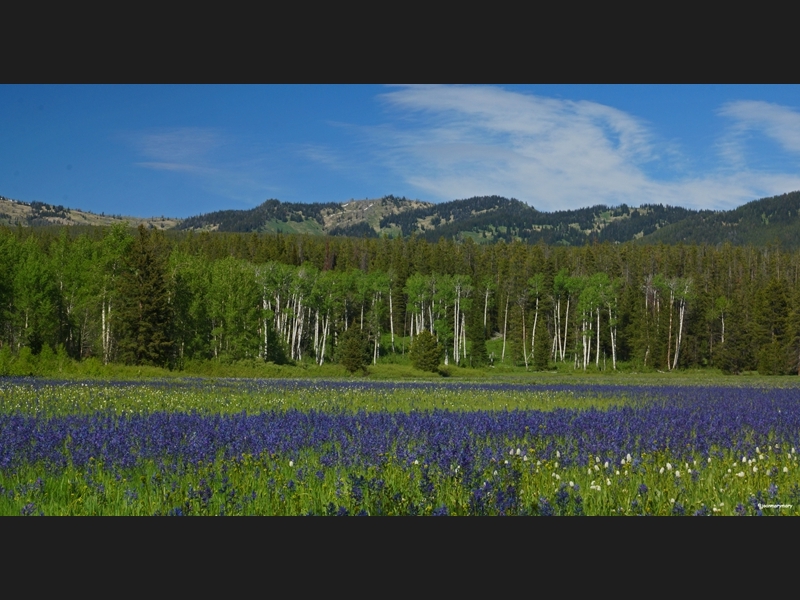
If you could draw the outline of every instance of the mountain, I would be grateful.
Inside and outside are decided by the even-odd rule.
[[[195,230],[241,232],[272,232],[341,235],[377,237],[379,233],[400,234],[399,228],[380,226],[381,220],[390,216],[435,206],[431,203],[390,196],[377,199],[353,200],[342,203],[284,203],[274,199],[269,200],[254,208],[247,210],[223,210],[187,218],[174,228],[181,230]]]
[[[337,203],[288,203],[272,199],[248,210],[223,210],[181,219],[154,218],[150,219],[103,215],[37,202],[27,203],[0,197],[0,224],[31,226],[54,225],[106,225],[127,221],[133,226],[143,223],[161,229],[232,232],[272,232],[361,237],[418,235],[434,242],[442,237],[460,240],[471,238],[478,243],[519,240],[559,245],[582,245],[593,242],[684,243],[722,243],[762,245],[778,243],[787,248],[800,247],[800,191],[753,201],[730,211],[695,210],[656,204],[644,204],[635,209],[624,204],[614,207],[599,205],[573,210],[542,212],[518,200],[495,196],[482,196],[436,204],[394,196]]]
[[[383,198],[324,204],[283,203],[277,200],[269,200],[254,209],[219,211],[188,218],[178,224],[175,229],[240,232],[254,231],[338,235],[363,237],[419,235],[435,241],[440,237],[463,239],[470,237],[480,243],[517,239],[533,242],[542,241],[555,244],[583,244],[589,239],[625,241],[648,235],[659,228],[686,218],[695,212],[688,209],[650,205],[631,210],[625,205],[613,208],[602,205],[582,209],[549,213],[541,212],[519,200],[493,196],[479,197],[436,204],[391,196]]]
[[[137,227],[140,223],[159,229],[170,229],[176,226],[181,220],[162,217],[142,218],[100,214],[35,201],[28,203],[0,196],[0,225],[32,227],[68,225],[69,226],[108,226],[118,223],[128,222],[132,226]]]

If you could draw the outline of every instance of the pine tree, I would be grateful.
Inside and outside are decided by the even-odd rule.
[[[167,274],[168,251],[163,236],[140,225],[136,236],[124,258],[124,266],[118,281],[119,309],[116,314],[119,334],[118,345],[119,359],[128,364],[166,366],[171,357],[173,342],[171,338],[172,308],[170,304]]]
[[[412,365],[416,368],[421,370],[434,372],[438,370],[439,365],[443,355],[443,349],[434,336],[428,331],[422,330],[414,339],[409,352]]]
[[[337,354],[338,362],[343,366],[352,374],[359,370],[366,371],[366,366],[370,359],[367,333],[353,324],[346,331],[341,334],[337,348]]]

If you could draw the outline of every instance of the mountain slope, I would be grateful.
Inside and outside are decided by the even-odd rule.
[[[133,226],[143,223],[162,229],[232,232],[272,232],[361,237],[418,235],[434,242],[441,237],[459,240],[470,238],[479,243],[492,243],[500,240],[559,245],[582,245],[593,242],[686,243],[722,243],[762,245],[778,243],[787,248],[800,248],[800,191],[753,201],[730,211],[700,211],[678,207],[646,204],[639,207],[598,205],[574,210],[542,212],[520,201],[497,196],[482,196],[436,204],[392,196],[341,203],[286,203],[271,199],[252,209],[216,211],[183,219],[146,219],[103,215],[37,202],[26,203],[0,197],[0,224],[31,226],[56,225],[109,225],[126,221]]]
[[[0,225],[13,226],[35,227],[60,225],[73,226],[108,226],[118,223],[128,222],[132,226],[137,226],[141,223],[159,229],[171,229],[181,220],[162,217],[142,218],[100,214],[35,201],[28,203],[0,196]]]

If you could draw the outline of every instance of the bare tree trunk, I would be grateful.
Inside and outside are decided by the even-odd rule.
[[[506,345],[507,321],[509,301],[509,297],[507,294],[507,299],[506,303],[505,312],[504,326],[503,335],[503,344],[501,358],[501,362],[504,362],[504,358]]]
[[[596,309],[597,318],[596,347],[596,368],[600,369],[599,368],[600,348],[600,310],[599,305]]]
[[[528,359],[526,347],[526,339],[525,316],[525,312],[524,307],[521,307],[522,313],[522,330],[523,356],[526,369],[527,371],[528,367]]]
[[[612,361],[613,369],[616,370],[616,329],[613,323],[613,319],[611,307],[610,302],[608,306],[609,312],[609,322],[610,332],[612,351]]]
[[[486,336],[487,320],[488,303],[489,293],[489,289],[487,286],[485,297],[484,315],[483,322],[484,332],[484,336]]]
[[[680,299],[679,318],[679,327],[677,336],[675,353],[674,360],[672,368],[674,370],[677,366],[681,344],[682,338],[682,328],[684,319],[685,311],[685,306],[686,302],[685,298]]]
[[[673,311],[674,293],[672,289],[670,291],[669,318],[668,340],[667,345],[667,366],[670,371],[671,369],[671,363],[670,365],[671,357],[671,335],[673,315]]]
[[[565,316],[564,329],[564,338],[561,351],[562,353],[561,359],[564,363],[565,357],[568,328],[568,317],[570,301],[570,297],[567,300]]]
[[[393,318],[393,306],[392,301],[391,286],[389,289],[389,297],[390,319],[391,342],[392,348],[392,353],[395,353],[394,335]]]

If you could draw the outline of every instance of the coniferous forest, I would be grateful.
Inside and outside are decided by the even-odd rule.
[[[354,238],[285,234],[166,231],[117,225],[109,228],[0,228],[0,371],[26,356],[67,356],[77,361],[159,366],[181,371],[189,363],[352,364],[354,351],[366,365],[409,353],[409,343],[426,331],[438,341],[443,364],[470,367],[504,364],[536,370],[570,367],[582,371],[634,368],[638,371],[713,368],[728,373],[797,374],[800,367],[800,251],[771,246],[614,244],[596,242],[578,247],[501,241],[490,246],[444,238],[435,243],[418,236]]]

